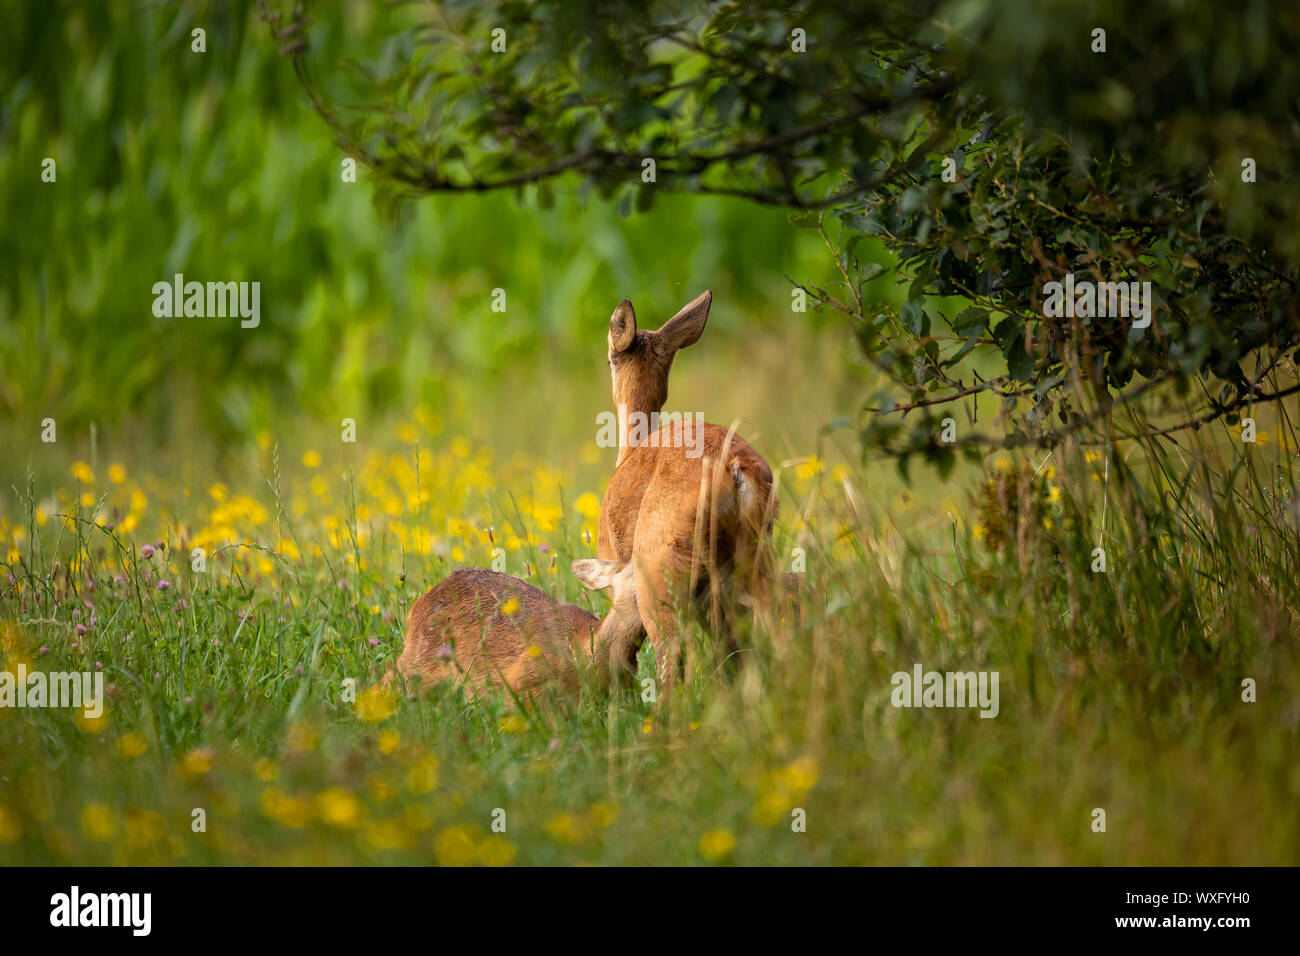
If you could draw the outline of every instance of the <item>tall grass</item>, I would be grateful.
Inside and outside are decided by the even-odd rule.
[[[799,614],[743,626],[741,662],[724,661],[698,623],[690,626],[695,666],[672,699],[646,702],[641,683],[613,694],[589,685],[578,700],[552,696],[527,709],[499,697],[470,704],[452,687],[418,700],[386,697],[371,688],[398,651],[408,602],[458,563],[487,565],[500,546],[512,571],[601,614],[605,602],[580,591],[567,562],[594,552],[592,503],[609,466],[601,457],[545,466],[516,449],[473,447],[453,423],[410,444],[305,465],[269,445],[246,488],[190,486],[167,475],[180,455],[159,456],[157,473],[106,480],[103,462],[57,496],[16,486],[0,525],[10,557],[3,593],[0,669],[93,670],[101,664],[111,697],[99,721],[68,710],[0,709],[0,863],[581,863],[1295,864],[1300,855],[1298,740],[1296,437],[1285,417],[1253,447],[1226,430],[1158,444],[1062,447],[1049,456],[958,470],[948,486],[929,475],[909,489],[877,465],[864,469],[764,449],[781,470],[782,514],[774,543],[784,571],[803,553]],[[992,720],[969,708],[897,708],[891,704],[892,674],[924,670],[999,672],[1000,708]],[[225,535],[231,543],[210,545],[206,573],[190,571],[190,546]],[[638,678],[655,676],[647,648]],[[1245,679],[1254,681],[1256,702],[1243,701]]]

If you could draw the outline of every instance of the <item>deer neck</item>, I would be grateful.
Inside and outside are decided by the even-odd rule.
[[[618,403],[617,410],[619,450],[615,468],[622,464],[633,448],[637,447],[645,441],[631,443],[630,438],[632,423],[639,422],[640,434],[648,438],[662,406],[653,407],[647,402],[634,400],[630,403],[626,402]]]

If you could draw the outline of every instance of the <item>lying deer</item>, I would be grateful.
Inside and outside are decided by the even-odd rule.
[[[640,630],[631,570],[608,561],[587,559],[572,562],[574,574],[591,590],[611,588],[612,605],[604,620],[573,604],[560,605],[540,589],[520,579],[482,568],[460,567],[415,601],[409,612],[403,651],[382,682],[389,686],[401,673],[409,687],[422,688],[439,681],[454,680],[461,682],[472,699],[503,687],[521,699],[531,699],[542,687],[556,683],[573,692],[578,686],[582,664],[590,659],[598,679],[607,684],[610,666],[608,653],[593,654],[597,648],[620,647]]]
[[[777,507],[772,472],[765,460],[732,430],[683,417],[647,435],[636,426],[648,419],[655,422],[667,398],[668,374],[677,351],[699,340],[711,307],[711,292],[705,291],[656,331],[638,330],[632,304],[625,299],[614,311],[609,322],[608,355],[619,428],[619,454],[598,518],[598,558],[634,569],[636,605],[646,633],[655,649],[660,683],[667,689],[679,673],[682,645],[673,598],[708,599],[708,617],[715,630],[723,629],[734,607],[772,595],[772,577],[767,546]],[[634,669],[639,635],[624,630],[615,635],[625,643],[609,650],[615,661]]]

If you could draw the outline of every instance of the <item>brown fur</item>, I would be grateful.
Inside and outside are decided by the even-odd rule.
[[[671,685],[681,663],[681,641],[673,598],[695,598],[706,604],[711,623],[721,629],[737,603],[753,603],[749,597],[768,597],[773,587],[767,544],[776,510],[772,472],[762,457],[732,430],[715,425],[703,425],[703,455],[693,458],[667,440],[672,425],[659,430],[659,438],[634,447],[626,442],[628,414],[660,412],[667,398],[667,381],[675,351],[696,341],[702,333],[712,299],[708,291],[688,305],[657,332],[637,331],[631,303],[623,301],[611,316],[609,342],[613,397],[620,416],[620,450],[615,472],[604,497],[598,525],[598,557],[634,567],[637,606],[645,630],[655,648],[661,684]],[[631,657],[623,658],[630,666],[639,642],[629,641]],[[615,661],[627,648],[610,649]]]
[[[415,601],[409,611],[403,651],[383,682],[388,685],[401,673],[409,687],[422,688],[439,681],[459,681],[472,699],[504,687],[520,698],[531,699],[541,688],[557,683],[569,691],[577,690],[583,663],[592,659],[595,647],[621,643],[618,636],[621,621],[637,622],[630,574],[618,579],[611,573],[604,582],[587,586],[608,586],[614,589],[614,606],[603,621],[576,605],[559,605],[542,590],[522,580],[483,568],[460,567]],[[597,679],[608,676],[608,656],[593,661]],[[512,598],[519,603],[513,614],[505,613],[504,607]]]

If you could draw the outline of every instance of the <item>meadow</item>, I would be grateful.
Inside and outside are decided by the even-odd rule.
[[[793,280],[835,289],[836,256],[786,212],[730,198],[662,194],[649,209],[622,209],[564,178],[551,191],[427,197],[402,206],[366,176],[342,179],[339,152],[248,4],[83,5],[17,3],[0,51],[0,531],[0,674],[34,670],[103,675],[104,711],[0,706],[0,865],[693,864],[1293,865],[1300,861],[1300,662],[1300,517],[1296,396],[1254,410],[1255,442],[1234,419],[1139,442],[1121,437],[1134,423],[1173,424],[1183,409],[1154,394],[1054,448],[962,456],[948,474],[863,451],[858,437],[874,406],[899,398],[834,311],[792,309]],[[616,451],[596,445],[598,415],[611,409],[605,338],[610,311],[626,296],[651,328],[708,287],[715,299],[705,336],[675,360],[667,408],[739,428],[777,473],[781,506],[772,544],[781,570],[800,574],[799,613],[742,628],[740,661],[722,659],[699,622],[689,623],[696,664],[671,698],[646,700],[654,656],[643,648],[636,685],[613,692],[592,682],[524,708],[500,695],[471,703],[452,685],[415,700],[376,686],[399,653],[409,604],[458,565],[494,566],[601,615],[608,600],[579,586],[569,561],[590,556]],[[180,272],[197,281],[260,282],[260,322],[154,314],[152,287]],[[402,54],[371,3],[313,7],[312,49],[325,63]],[[998,673],[999,709],[894,707],[895,674],[924,670]],[[909,293],[871,237],[856,249],[882,268],[867,305],[896,311]],[[954,407],[957,425],[999,433],[1001,400],[985,394]],[[965,366],[988,379],[1007,367],[987,340]],[[1293,355],[1271,371],[1286,386],[1298,378]],[[192,53],[191,28],[207,28],[207,53]],[[44,158],[57,159],[57,180],[40,180]]]
[[[452,686],[418,700],[379,690],[377,681],[399,651],[408,602],[458,564],[490,566],[499,548],[507,570],[601,614],[606,602],[583,591],[567,569],[570,559],[594,554],[595,523],[613,452],[576,437],[571,459],[543,461],[522,440],[497,446],[470,437],[476,428],[532,429],[498,410],[463,425],[420,405],[371,443],[341,444],[337,433],[260,434],[242,460],[185,476],[167,470],[184,456],[133,457],[101,444],[45,489],[12,487],[0,525],[7,560],[2,668],[103,672],[109,700],[101,718],[61,709],[0,709],[0,857],[5,863],[880,864],[1291,864],[1297,859],[1297,670],[1293,647],[1297,573],[1294,422],[1280,417],[1247,446],[1229,429],[1177,448],[1080,448],[960,467],[946,482],[927,472],[907,485],[889,464],[855,465],[851,442],[791,450],[769,433],[757,443],[780,472],[782,510],[774,544],[786,569],[805,568],[801,615],[746,632],[741,666],[719,660],[702,628],[691,630],[700,657],[682,693],[650,704],[635,686],[614,694],[588,682],[577,700],[554,694],[529,709],[501,697],[470,703]],[[972,709],[902,709],[891,706],[891,675],[919,664],[938,671],[998,671],[1001,707],[993,720]],[[706,340],[679,358],[675,382],[689,395],[728,362],[708,355]],[[547,390],[552,408],[574,404],[559,380]],[[1106,548],[1107,571],[1093,571],[1096,544]],[[653,676],[653,656],[643,649],[639,677]],[[1243,701],[1243,679],[1255,681],[1257,700]],[[207,554],[205,570],[194,571],[193,548]],[[1105,809],[1106,831],[1094,831],[1095,809]]]

